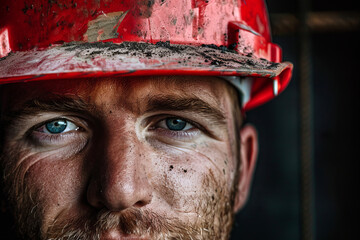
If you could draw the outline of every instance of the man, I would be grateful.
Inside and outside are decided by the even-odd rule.
[[[281,50],[270,42],[268,22],[263,1],[181,1],[40,1],[8,2],[2,4],[0,12],[1,58],[0,62],[1,100],[1,163],[4,212],[12,217],[17,234],[24,239],[228,239],[234,215],[244,204],[248,194],[257,153],[257,138],[255,129],[249,125],[242,126],[244,112],[272,98],[285,88],[290,78],[292,65],[288,63],[280,63]]]

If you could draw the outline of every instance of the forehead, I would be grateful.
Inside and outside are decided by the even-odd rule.
[[[224,81],[217,77],[189,76],[153,76],[149,77],[133,77],[115,78],[93,79],[66,79],[13,84],[6,85],[2,87],[2,111],[20,108],[27,100],[42,98],[50,98],[53,96],[59,96],[76,97],[95,105],[103,104],[141,104],[141,101],[157,96],[164,96],[198,98],[212,105],[220,107],[222,105],[229,103],[234,91],[233,87]]]

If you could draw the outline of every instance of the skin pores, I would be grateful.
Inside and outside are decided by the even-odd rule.
[[[238,174],[237,169],[239,158],[232,106],[233,102],[226,83],[214,77],[138,77],[118,79],[59,80],[3,86],[2,120],[5,127],[2,148],[1,162],[4,173],[4,191],[9,195],[8,210],[13,212],[20,232],[26,239],[227,239],[232,225]]]

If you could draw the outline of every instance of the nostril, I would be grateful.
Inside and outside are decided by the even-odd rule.
[[[150,203],[146,201],[139,201],[135,203],[134,206],[135,207],[140,208]]]
[[[141,208],[139,207],[144,207],[144,206],[149,204],[151,202],[152,198],[152,194],[147,194],[147,196],[143,196],[141,199],[141,200],[138,201],[132,206],[136,207]]]
[[[89,184],[87,189],[86,198],[87,196],[87,201],[91,206],[95,208],[100,209],[104,207],[104,204],[102,203],[100,195],[102,194],[101,189],[100,192],[98,186],[97,182],[92,179]]]
[[[92,200],[92,205],[95,207],[100,207],[108,209],[112,211],[120,211],[132,207],[140,208],[146,206],[151,202],[152,198],[152,193],[147,190],[151,188],[144,188],[144,185],[142,183],[142,188],[138,187],[133,187],[123,183],[122,184],[118,183],[119,184],[108,184],[108,187],[106,188],[103,187],[97,190],[96,196]]]

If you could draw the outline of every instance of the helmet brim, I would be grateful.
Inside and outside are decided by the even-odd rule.
[[[224,76],[236,76],[270,78],[275,78],[287,69],[292,68],[291,63],[275,63],[262,59],[255,58],[250,55],[245,56],[223,47],[217,47],[213,45],[193,46],[189,45],[171,44],[167,42],[160,42],[156,44],[132,42],[124,42],[120,44],[97,42],[95,43],[68,43],[47,48],[27,51],[13,52],[0,60],[0,84],[62,78],[107,77],[161,75],[201,75]]]

